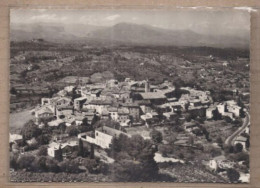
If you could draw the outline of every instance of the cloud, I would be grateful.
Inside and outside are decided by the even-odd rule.
[[[253,7],[234,7],[235,10],[241,10],[251,12],[257,12],[257,10],[252,8]]]
[[[116,15],[112,15],[105,18],[107,20],[112,21],[117,19],[121,16],[117,14]]]
[[[68,19],[66,16],[58,16],[55,14],[43,14],[39,15],[36,15],[31,17],[30,20],[35,21],[51,22],[55,22],[64,21]]]

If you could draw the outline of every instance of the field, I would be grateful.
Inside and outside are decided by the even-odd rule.
[[[144,139],[149,139],[150,137],[150,130],[145,126],[141,126],[139,127],[135,127],[125,128],[127,132],[127,134],[131,135],[135,135],[137,134],[141,135]]]
[[[32,110],[27,110],[29,109],[19,112],[11,113],[10,116],[9,121],[10,133],[18,133],[25,123],[31,119],[35,118],[34,117],[30,112]],[[17,121],[18,120],[20,121]]]

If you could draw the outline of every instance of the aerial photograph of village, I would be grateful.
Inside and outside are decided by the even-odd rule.
[[[10,112],[9,129],[10,181],[15,182],[128,182],[245,183],[250,182],[249,154],[250,141],[250,73],[250,13],[239,10],[195,10],[191,9],[157,10],[127,10],[11,9],[10,14]]]

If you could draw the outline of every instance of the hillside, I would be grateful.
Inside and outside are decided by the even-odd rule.
[[[38,23],[40,24],[11,25],[11,41],[18,41],[31,40],[34,38],[42,38],[45,40],[55,42],[72,42],[92,44],[107,45],[113,44],[136,45],[168,46],[204,46],[224,48],[234,47],[237,48],[249,48],[249,38],[242,36],[230,36],[232,35],[224,36],[220,35],[218,36],[206,35],[202,35],[189,30],[169,30],[151,26],[126,23],[120,23],[110,27],[102,27],[90,25],[81,25],[77,24],[73,25],[69,25]]]

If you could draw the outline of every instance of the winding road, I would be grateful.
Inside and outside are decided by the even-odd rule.
[[[246,115],[244,119],[243,120],[243,125],[240,127],[231,135],[225,140],[225,145],[233,145],[235,140],[237,137],[238,136],[241,134],[250,123],[250,116],[248,112],[246,111],[245,110],[245,115]]]

